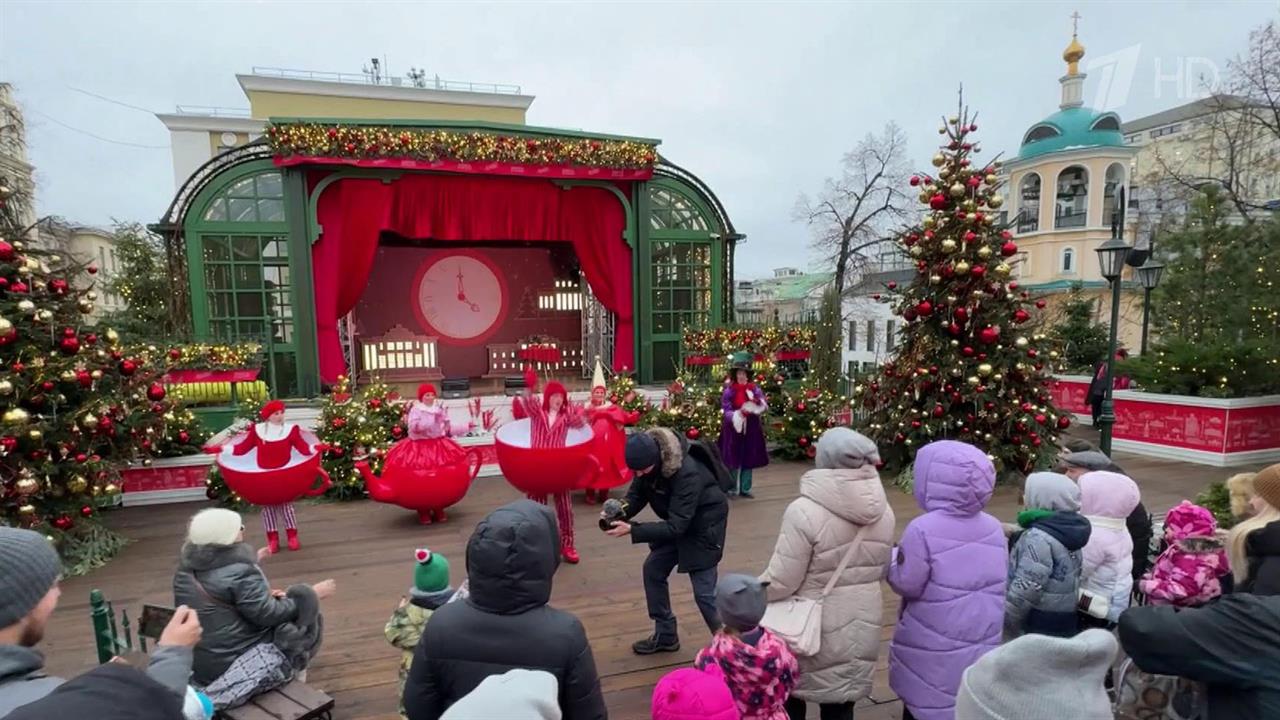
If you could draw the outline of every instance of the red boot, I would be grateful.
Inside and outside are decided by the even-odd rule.
[[[420,524],[427,525],[432,524],[433,520],[432,514],[433,514],[431,510],[418,510],[418,519]]]
[[[298,538],[298,532],[296,528],[287,528],[286,532],[287,538],[287,545],[290,551],[297,551],[301,548]]]
[[[278,531],[268,531],[266,534],[268,546],[269,554],[275,554],[279,552],[280,548]]]
[[[595,492],[592,488],[585,489],[585,495],[584,499],[586,505],[591,505],[595,504]]]
[[[580,557],[573,546],[569,545],[562,546],[562,556],[566,563],[573,564],[578,564],[580,561]]]
[[[431,511],[436,523],[442,523],[446,521],[447,517],[444,509]]]

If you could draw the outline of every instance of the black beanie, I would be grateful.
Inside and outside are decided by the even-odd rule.
[[[644,470],[656,465],[661,461],[661,454],[657,442],[647,431],[628,436],[625,447],[625,461],[628,468],[634,471]]]

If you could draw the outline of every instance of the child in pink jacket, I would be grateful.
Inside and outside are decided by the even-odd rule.
[[[1221,577],[1230,573],[1228,557],[1222,542],[1217,536],[1216,520],[1210,510],[1184,500],[1165,515],[1164,538],[1168,546],[1139,584],[1141,591],[1146,594],[1149,604],[1194,607],[1202,605],[1222,594]]]

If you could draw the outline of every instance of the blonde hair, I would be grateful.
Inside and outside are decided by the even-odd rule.
[[[1253,513],[1248,503],[1255,494],[1253,482],[1257,473],[1246,472],[1234,475],[1227,479],[1225,484],[1229,492],[1230,508],[1232,515],[1237,518],[1243,518]]]
[[[1280,510],[1263,500],[1265,507],[1254,516],[1234,526],[1228,534],[1228,540],[1230,563],[1235,583],[1237,587],[1249,579],[1249,565],[1246,549],[1247,536],[1253,532],[1262,528],[1272,522],[1280,521]]]

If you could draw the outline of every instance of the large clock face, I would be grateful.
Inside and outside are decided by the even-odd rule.
[[[427,331],[455,344],[476,344],[490,336],[504,321],[508,306],[507,289],[500,269],[483,253],[465,251],[448,251],[428,258],[419,269],[413,289],[413,303],[419,321]]]

